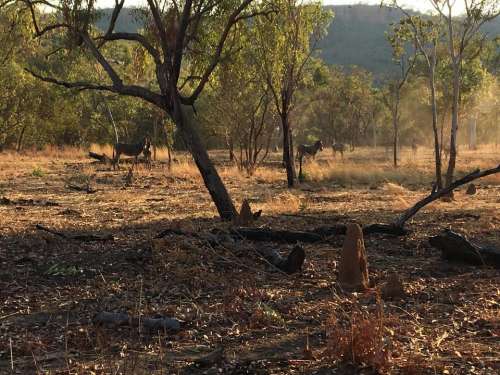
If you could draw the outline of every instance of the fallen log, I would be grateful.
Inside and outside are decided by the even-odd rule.
[[[282,243],[289,243],[294,244],[298,242],[307,243],[314,243],[324,241],[329,237],[333,237],[346,234],[346,225],[342,224],[338,224],[333,226],[323,226],[307,231],[274,230],[269,228],[252,228],[242,227],[230,229],[230,233],[234,239],[245,239],[253,241],[275,242]],[[409,232],[405,229],[389,224],[373,224],[362,227],[364,235],[375,234],[387,234],[397,236],[405,235]]]
[[[99,235],[88,233],[82,233],[78,234],[70,235],[60,232],[54,230],[46,227],[40,224],[36,224],[35,228],[38,230],[47,232],[64,239],[71,240],[75,240],[84,242],[103,241],[113,241],[114,237],[110,234],[105,234]]]
[[[136,327],[140,325],[146,330],[153,332],[162,331],[172,331],[176,332],[180,330],[180,323],[177,319],[161,316],[152,318],[146,317],[132,317],[125,313],[102,312],[95,315],[92,320],[96,326],[101,326],[110,328],[114,328],[122,326],[129,326]]]
[[[107,164],[112,162],[112,159],[107,156],[106,154],[99,154],[89,151],[88,155],[91,158],[99,160],[100,162],[107,163]]]
[[[87,184],[82,186],[69,183],[66,186],[68,189],[82,192],[86,192],[88,194],[93,194],[97,192],[97,190],[92,188],[90,185],[91,184]]]
[[[258,253],[271,264],[280,270],[288,274],[292,274],[301,271],[305,258],[305,252],[303,248],[299,246],[295,246],[288,256],[284,257],[274,248],[268,247],[259,247],[254,250]],[[178,229],[167,228],[154,237],[155,239],[159,239],[169,235],[183,236],[193,238],[208,246],[214,247],[220,245],[225,242],[224,240],[228,238],[234,240],[236,229],[232,229],[229,237],[226,231],[214,230],[210,233],[204,234],[185,232]],[[308,233],[311,235],[311,239],[313,238],[321,240],[321,238],[313,233]],[[238,233],[237,238],[240,239],[245,238]],[[251,230],[254,228],[239,228],[246,230]],[[268,242],[273,242],[272,240]]]
[[[6,205],[27,206],[40,206],[55,207],[60,206],[60,204],[56,202],[48,201],[44,200],[24,199],[12,200],[6,197],[1,197],[0,200],[0,205]]]
[[[255,241],[290,243],[295,243],[299,242],[308,243],[320,242],[322,239],[321,235],[311,232],[280,230],[273,230],[269,228],[255,228],[239,227],[230,229],[231,235],[236,239],[245,239]]]
[[[490,247],[484,247],[471,242],[464,236],[447,229],[440,234],[429,238],[429,243],[434,247],[441,250],[443,259],[450,261],[454,261],[466,263],[474,265],[489,265],[500,269],[500,250]]]
[[[408,231],[406,229],[389,224],[373,224],[361,227],[364,235],[375,234],[387,234],[397,236],[407,235]],[[319,235],[324,238],[346,234],[346,225],[342,224],[338,224],[333,226],[325,226],[316,228],[312,230],[312,232]]]
[[[278,251],[273,248],[263,248],[257,249],[257,252],[263,256],[267,261],[280,270],[288,274],[292,274],[300,271],[304,262],[305,258],[305,253],[304,249],[300,246],[296,245],[287,257],[284,257],[279,254]]]

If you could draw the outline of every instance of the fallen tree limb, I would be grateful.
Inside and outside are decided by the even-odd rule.
[[[234,239],[245,239],[253,241],[261,241],[270,242],[289,243],[294,244],[298,242],[307,243],[314,243],[323,241],[329,237],[333,237],[346,234],[346,225],[342,224],[338,224],[333,226],[323,226],[307,231],[274,230],[269,228],[253,228],[241,227],[229,230]],[[409,232],[403,228],[396,227],[391,224],[374,224],[363,227],[363,233],[366,235],[378,233],[381,234],[387,234],[397,236],[405,235]]]
[[[88,155],[91,158],[99,160],[100,162],[107,163],[111,163],[112,161],[111,157],[110,159],[106,154],[99,154],[89,151]]]
[[[483,247],[471,242],[464,236],[447,229],[440,234],[429,238],[429,243],[434,247],[441,250],[443,258],[450,261],[456,261],[476,265],[490,265],[500,269],[500,250],[489,247]]]
[[[254,241],[279,242],[286,243],[294,243],[299,242],[310,243],[319,242],[323,239],[321,235],[311,232],[280,230],[273,230],[269,228],[258,228],[238,227],[230,230],[230,232],[234,238],[246,239]]]
[[[274,248],[268,247],[258,247],[254,250],[261,255],[265,260],[278,269],[288,274],[292,274],[301,271],[305,257],[305,252],[303,248],[299,246],[295,246],[288,256],[284,257]],[[210,233],[203,235],[203,234],[184,232],[180,230],[176,229],[167,228],[154,237],[157,239],[163,238],[169,235],[182,236],[194,238],[212,247],[220,245],[224,242],[224,237],[228,238],[234,242],[235,237],[241,239],[245,238],[240,233],[236,234],[235,229],[229,233],[218,230],[214,230]],[[311,239],[321,240],[321,237],[313,233],[305,233],[309,235]],[[251,230],[254,228],[239,228],[246,230]],[[262,240],[272,242],[272,240]],[[277,242],[281,241],[273,241]]]
[[[110,234],[97,235],[89,233],[85,233],[70,235],[60,232],[54,230],[46,227],[40,224],[36,224],[36,229],[47,232],[64,239],[70,240],[74,240],[86,242],[99,241],[113,241],[114,239],[112,235]]]
[[[428,196],[421,200],[398,216],[395,221],[391,224],[397,228],[403,228],[406,222],[412,217],[421,209],[430,203],[442,197],[447,195],[457,188],[463,185],[480,178],[490,175],[495,174],[500,172],[500,165],[496,166],[498,167],[482,171],[478,169],[473,172],[454,182],[447,187],[440,190],[431,192]]]
[[[88,194],[93,194],[97,192],[97,190],[92,188],[89,184],[84,185],[82,186],[69,183],[67,183],[66,187],[69,189],[82,192],[86,192]]]
[[[95,315],[92,320],[95,325],[111,328],[114,328],[122,326],[129,326],[136,327],[140,325],[146,330],[153,332],[162,331],[172,331],[176,332],[180,330],[180,322],[176,319],[162,316],[153,318],[143,317],[132,317],[125,313],[102,312]]]
[[[304,262],[305,258],[305,253],[304,249],[300,246],[296,245],[290,253],[285,257],[281,256],[277,250],[273,248],[259,248],[255,250],[261,255],[271,264],[280,270],[288,274],[292,274],[300,271]]]
[[[27,206],[49,206],[53,207],[60,206],[60,204],[56,202],[48,201],[44,200],[24,199],[12,200],[6,197],[2,197],[1,199],[0,197],[0,205],[6,205]]]

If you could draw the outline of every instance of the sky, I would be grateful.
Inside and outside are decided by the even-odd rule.
[[[409,8],[423,12],[427,12],[433,9],[429,4],[429,0],[400,0],[401,5],[403,5]],[[365,4],[378,5],[380,4],[380,0],[323,0],[323,4],[328,5],[338,5],[357,4],[361,3]],[[100,7],[113,7],[116,0],[96,0]],[[146,2],[143,0],[126,0],[125,5],[132,5],[142,4]],[[457,11],[462,12],[464,8],[461,0],[457,0],[455,6]]]

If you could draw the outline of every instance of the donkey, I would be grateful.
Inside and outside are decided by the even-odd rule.
[[[300,160],[303,156],[308,155],[313,157],[314,160],[315,156],[318,152],[323,150],[323,145],[321,140],[317,140],[313,145],[306,145],[302,144],[298,146],[298,150],[297,157]]]
[[[418,150],[418,145],[416,141],[417,140],[413,140],[411,145],[413,154],[416,154]]]
[[[332,144],[332,149],[334,158],[336,157],[336,153],[339,152],[340,152],[342,159],[343,159],[345,148],[346,148],[344,144],[340,143],[336,143]]]
[[[148,140],[145,145],[143,150],[144,160],[147,168],[150,170],[152,169],[152,156],[151,158],[152,153],[150,147],[151,147],[151,143]]]
[[[149,138],[145,137],[138,143],[134,144],[120,143],[115,143],[113,151],[113,169],[119,168],[119,161],[121,154],[125,154],[125,155],[134,157],[134,163],[132,167],[137,164],[138,156],[146,150],[149,150],[150,144]]]

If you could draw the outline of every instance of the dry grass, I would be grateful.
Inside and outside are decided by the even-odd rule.
[[[376,304],[371,312],[364,310],[359,306],[355,306],[351,312],[339,319],[336,314],[331,315],[326,322],[327,346],[325,353],[331,360],[336,361],[349,362],[361,367],[368,366],[380,373],[386,372],[391,367],[391,357],[393,348],[392,341],[386,329],[385,319],[382,303],[378,296]]]
[[[151,239],[167,227],[204,235],[229,228],[218,220],[216,210],[190,157],[177,152],[171,170],[158,161],[152,170],[138,168],[132,186],[124,186],[125,169],[118,171],[77,158],[55,159],[39,155],[0,155],[0,197],[55,202],[59,205],[0,205],[0,373],[10,373],[10,337],[16,373],[172,374],[233,373],[328,373],[348,360],[392,373],[492,374],[498,372],[498,306],[500,278],[495,270],[447,263],[429,246],[428,238],[447,226],[496,247],[500,246],[499,187],[482,180],[474,197],[458,191],[453,202],[437,202],[421,211],[408,225],[412,233],[400,239],[382,235],[365,237],[371,281],[380,286],[388,272],[398,271],[408,293],[403,299],[383,302],[384,314],[380,315],[380,305],[359,295],[339,295],[335,292],[337,264],[342,241],[339,236],[317,244],[304,244],[306,259],[302,273],[289,276],[278,273],[256,254],[263,245],[288,254],[292,245],[220,239],[222,243],[201,241],[196,237],[171,235],[159,241]],[[258,224],[276,229],[307,230],[320,226],[354,221],[360,223],[389,222],[401,211],[428,193],[432,169],[426,166],[426,153],[393,172],[388,159],[383,159],[383,150],[361,149],[346,155],[344,165],[323,151],[317,163],[310,163],[320,173],[321,165],[330,168],[324,176],[288,191],[277,154],[251,178],[227,163],[226,153],[213,153],[226,185],[237,206],[247,197],[253,209],[264,209]],[[94,314],[105,310],[152,316],[156,314],[176,317],[184,321],[180,333],[149,333],[127,327],[99,332],[89,321]],[[83,231],[112,233],[115,241],[87,242],[68,240],[35,230],[38,223],[66,233]],[[192,360],[220,346],[225,348],[226,360],[207,369],[194,366]],[[467,169],[473,165],[489,167],[499,163],[482,149],[476,153],[463,152]],[[91,178],[96,194],[67,190],[66,181],[84,182]],[[411,168],[430,179],[413,186],[410,173]],[[303,356],[307,337],[309,346],[317,360]],[[370,180],[370,169],[379,170],[377,178]],[[342,186],[329,178],[343,175]],[[329,361],[319,356],[327,350]]]

